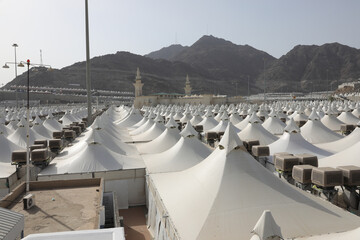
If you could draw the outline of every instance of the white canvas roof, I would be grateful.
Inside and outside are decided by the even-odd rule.
[[[24,240],[50,240],[48,239],[55,240],[100,240],[98,239],[105,240],[125,240],[125,237],[124,228],[111,228],[107,229],[85,230],[75,231],[61,232],[47,233],[35,234],[31,234],[22,239]]]
[[[347,124],[349,124],[356,125],[360,120],[360,119],[356,117],[350,112],[342,112],[337,118],[341,121]]]
[[[354,165],[360,167],[360,157],[359,159],[360,153],[360,142],[357,142],[357,143],[346,149],[331,156],[319,160],[319,166],[333,167],[349,165]]]
[[[316,155],[319,158],[330,156],[332,153],[326,151],[317,147],[310,143],[305,140],[300,133],[293,133],[285,132],[280,138],[280,139],[276,141],[269,145],[270,150],[270,154],[272,155],[279,152],[286,152],[294,154],[298,154],[307,153]]]
[[[7,178],[12,175],[12,174],[16,172],[16,166],[9,163],[1,162],[0,160],[0,178]]]
[[[49,166],[42,171],[39,175],[50,175],[72,173],[85,173],[105,171],[111,171],[124,169],[145,168],[144,164],[141,158],[137,157],[127,156],[116,153],[108,149],[104,144],[91,142],[82,142],[82,147],[78,153],[68,157],[61,159],[55,158]]]
[[[136,146],[138,150],[141,154],[150,154],[159,153],[165,151],[173,146],[180,138],[179,130],[176,128],[166,128],[163,132],[163,133],[153,140],[147,143],[137,144]]]
[[[215,239],[250,239],[251,232],[264,210],[270,210],[281,230],[284,238],[290,238],[350,230],[360,226],[360,219],[356,216],[294,187],[282,181],[262,166],[243,148],[240,140],[231,130],[227,129],[217,149],[204,160],[193,167],[181,172],[150,174],[150,179],[167,211],[163,214],[168,215],[175,227],[180,238],[189,240],[198,239],[210,240]]]
[[[209,117],[204,117],[202,121],[196,125],[200,125],[203,126],[203,131],[205,132],[212,128],[213,128],[218,125],[218,122],[211,116],[207,116]]]
[[[181,171],[191,167],[197,164],[207,157],[211,152],[211,150],[197,139],[195,136],[187,137],[182,136],[175,145],[166,151],[156,154],[143,155],[143,157],[148,173],[155,173],[166,172]]]
[[[43,138],[47,139],[51,139],[53,138],[52,134],[53,132],[48,129],[45,127],[44,127],[43,123],[41,123],[39,124],[33,125],[33,127],[31,129],[35,132],[42,136],[43,136]]]
[[[134,142],[141,141],[149,141],[153,140],[162,134],[166,127],[162,123],[154,122],[152,126],[147,130],[146,131],[136,135],[133,135],[132,138]]]
[[[315,236],[299,238],[296,238],[296,240],[344,240],[359,239],[360,233],[360,227],[357,228],[349,231],[347,231],[338,233],[326,234]]]
[[[262,125],[266,130],[275,135],[279,135],[283,134],[286,124],[280,120],[280,119],[276,117],[271,116],[267,119],[266,119]]]
[[[322,124],[322,122],[318,120],[308,120],[305,125],[304,125],[300,128],[301,130],[301,135],[309,142],[313,144],[321,143],[325,143],[339,140],[339,139],[343,138],[343,136],[334,132]]]
[[[46,127],[48,129],[53,132],[58,131],[62,131],[63,125],[59,123],[59,122],[54,119],[46,119],[43,123],[44,127]]]
[[[352,133],[345,137],[339,140],[333,142],[318,144],[316,144],[316,146],[322,149],[326,150],[330,152],[336,153],[344,150],[350,147],[356,143],[360,141],[360,128],[358,127],[356,127],[354,131]]]
[[[269,132],[259,123],[248,123],[247,127],[246,127],[237,135],[239,136],[241,140],[259,140],[260,144],[263,145],[268,145],[272,143],[277,140],[279,139],[275,136]]]
[[[321,121],[325,126],[333,131],[340,131],[340,128],[341,124],[345,124],[333,115],[325,115],[321,120]]]
[[[24,148],[26,148],[27,144],[27,134],[26,127],[19,127],[15,132],[8,136],[8,139],[18,145]],[[43,139],[45,138],[41,135],[40,135],[30,128],[29,131],[29,141],[30,145],[33,145],[34,141],[37,140]]]
[[[25,150],[25,147],[20,147],[22,146],[17,145],[8,139],[2,134],[0,134],[0,162],[10,164],[11,162],[11,160],[12,152],[16,150]]]

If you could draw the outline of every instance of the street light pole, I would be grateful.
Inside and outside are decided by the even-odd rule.
[[[90,59],[89,40],[89,30],[88,11],[88,0],[85,0],[85,13],[86,41],[86,77],[87,97],[87,101],[88,115],[87,120],[88,126],[90,126],[92,121],[92,117],[91,100],[91,81],[90,76],[91,78],[90,71]]]
[[[29,137],[30,131],[30,125],[29,127],[30,122],[29,99],[29,76],[30,60],[27,60],[27,110],[26,114],[27,122],[26,130],[27,134],[26,149],[27,153],[26,158],[26,192],[29,192],[29,188],[30,172],[30,162],[29,149],[30,145],[29,141],[30,141]]]
[[[264,104],[266,101],[266,85],[265,70],[265,58],[263,58],[264,66],[264,75],[263,73],[264,77]]]
[[[15,57],[15,78],[17,78],[17,60],[16,49],[18,46],[15,42],[12,46],[14,47]],[[18,108],[18,99],[17,86],[15,90],[16,104],[16,108]]]
[[[248,77],[248,98],[249,100],[250,87],[249,86],[250,80],[249,79],[250,79],[248,74],[247,78]]]

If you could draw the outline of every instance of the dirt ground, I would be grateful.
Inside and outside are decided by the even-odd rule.
[[[96,229],[98,224],[98,211],[100,200],[100,193],[97,191],[99,187],[81,187],[83,188],[66,189],[31,191],[30,193],[34,194],[35,198],[35,206],[28,210],[24,210],[22,199],[24,195],[20,195],[16,200],[16,202],[9,207],[9,209],[25,215],[25,228],[24,230],[25,236],[30,234],[52,232],[80,230]]]
[[[121,216],[123,216],[124,222],[124,227],[126,240],[150,240],[152,239],[150,234],[147,228],[146,223],[145,215],[146,211],[146,207],[144,206],[140,206],[138,207],[132,207],[128,209],[119,210],[120,217]]]

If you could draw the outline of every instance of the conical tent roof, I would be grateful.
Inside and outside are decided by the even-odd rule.
[[[7,127],[3,124],[0,124],[0,134],[4,134],[4,136],[7,136],[14,132],[16,130],[13,130]]]
[[[360,120],[360,119],[356,117],[350,112],[342,112],[337,118],[341,121],[347,124],[349,124],[356,125]]]
[[[339,140],[327,143],[317,144],[315,145],[318,147],[325,150],[330,152],[335,153],[342,151],[350,147],[355,144],[355,143],[360,142],[360,129],[358,126],[352,133],[345,137]]]
[[[213,128],[218,125],[218,122],[211,116],[207,116],[209,117],[204,117],[202,121],[196,125],[200,125],[203,126],[203,131],[205,132],[212,128]]]
[[[336,167],[341,166],[354,165],[360,167],[360,161],[359,157],[360,153],[360,142],[357,142],[357,143],[346,149],[342,151],[328,157],[319,160],[319,166],[324,167]]]
[[[262,125],[266,130],[275,135],[275,134],[278,135],[283,134],[286,124],[279,119],[279,118],[272,116],[271,116],[267,119],[266,119]]]
[[[277,236],[282,238],[281,230],[279,226],[276,223],[271,213],[271,211],[267,210],[265,210],[256,224],[252,232],[259,236],[261,240],[265,240],[269,238]]]
[[[26,148],[27,144],[27,137],[26,127],[19,127],[15,132],[8,136],[8,139],[18,145],[24,148]],[[37,140],[44,139],[44,136],[40,135],[30,128],[29,131],[29,142],[30,146],[33,145],[34,141]]]
[[[84,133],[84,137],[81,138],[82,141],[91,142],[96,142],[100,143],[104,145],[110,150],[116,153],[129,156],[139,155],[139,153],[136,147],[132,145],[127,144],[123,142],[118,138],[117,138],[112,135],[107,131],[105,129],[97,128],[96,129],[90,128],[89,131],[88,131]]]
[[[63,125],[59,123],[59,122],[54,119],[50,118],[46,119],[43,123],[44,127],[45,127],[51,131],[53,132],[58,131],[62,131]]]
[[[157,196],[164,205],[167,212],[163,213],[169,217],[171,221],[166,221],[173,224],[180,238],[190,240],[196,239],[200,240],[225,239],[250,239],[252,230],[264,210],[270,210],[282,230],[283,238],[290,238],[318,234],[351,230],[359,226],[360,222],[359,218],[329,203],[308,194],[287,184],[260,165],[241,145],[241,141],[227,129],[218,148],[203,161],[191,168],[180,172],[150,174],[150,182],[157,191]]]
[[[276,141],[269,145],[270,150],[270,154],[272,155],[279,152],[286,152],[294,154],[298,154],[307,153],[316,155],[319,158],[330,156],[333,153],[331,153],[319,148],[305,140],[300,133],[290,132],[292,133],[286,132],[280,137],[280,139]]]
[[[53,138],[52,134],[53,132],[48,129],[44,127],[43,123],[41,123],[39,124],[33,125],[33,127],[31,129],[35,132],[47,139],[51,139]]]
[[[331,114],[326,114],[321,120],[322,123],[328,128],[333,131],[340,131],[340,128],[342,124],[344,124],[345,123],[341,121],[333,115]]]
[[[72,173],[85,173],[105,171],[112,171],[124,169],[143,168],[144,166],[142,159],[137,158],[123,155],[116,153],[110,150],[104,145],[100,143],[92,142],[84,142],[82,147],[80,151],[76,154],[66,158],[67,159],[59,159],[55,158],[49,166],[42,171],[39,175],[50,175]]]
[[[12,152],[16,150],[24,150],[25,148],[18,145],[17,145],[8,139],[2,134],[0,134],[0,162],[5,163],[11,163],[11,160]]]
[[[132,140],[135,142],[140,141],[149,141],[153,140],[162,134],[166,127],[165,127],[163,123],[154,122],[152,126],[146,131],[142,133],[132,136]]]
[[[145,155],[143,157],[148,173],[155,173],[166,172],[181,171],[189,168],[197,164],[207,157],[211,152],[209,148],[202,143],[194,136],[190,137],[186,137],[182,136],[179,140],[174,146],[163,152],[157,154],[153,154]]]
[[[137,135],[142,133],[146,131],[151,128],[154,124],[154,121],[152,119],[148,119],[146,122],[137,128],[131,131],[130,130],[130,135]]]
[[[121,119],[115,122],[116,125],[124,128],[132,126],[141,121],[144,118],[141,115],[141,114],[138,109],[136,109],[132,108],[132,109],[127,116],[123,119]]]
[[[237,135],[243,140],[259,140],[260,144],[263,145],[267,145],[272,143],[275,141],[279,138],[275,136],[269,132],[259,123],[250,123]]]
[[[176,128],[166,128],[163,132],[163,133],[153,140],[147,143],[139,144],[136,145],[136,146],[140,153],[144,154],[150,154],[159,153],[165,151],[173,146],[180,138],[179,130]]]
[[[323,125],[320,120],[308,120],[306,124],[301,127],[301,135],[309,142],[313,144],[330,142],[339,140],[339,139],[343,138],[343,136],[334,132],[328,128]]]

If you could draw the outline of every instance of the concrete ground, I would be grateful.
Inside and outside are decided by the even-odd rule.
[[[125,233],[126,240],[150,240],[152,239],[149,231],[146,225],[145,212],[146,214],[146,207],[144,206],[141,206],[137,207],[132,207],[128,209],[119,210],[119,216],[123,216]]]
[[[98,187],[93,187],[69,188],[53,190],[49,190],[31,191],[30,193],[34,194],[35,198],[35,206],[28,210],[24,210],[22,200],[24,194],[20,195],[10,207],[9,205],[9,209],[25,215],[25,228],[24,230],[25,236],[31,234],[38,233],[57,232],[64,231],[96,229],[98,226],[99,216],[98,212],[100,200],[100,193]]]

